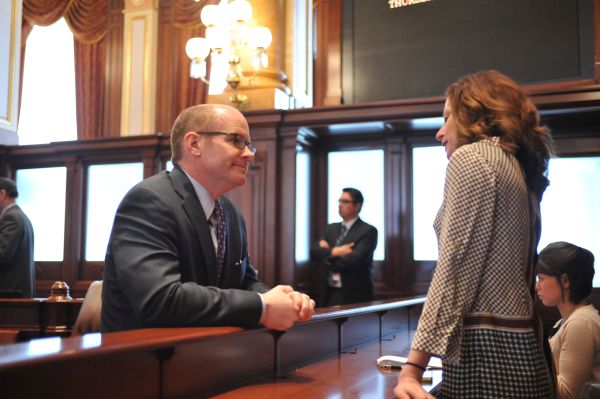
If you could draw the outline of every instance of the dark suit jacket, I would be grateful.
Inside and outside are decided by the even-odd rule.
[[[312,260],[324,262],[328,265],[328,270],[341,273],[342,291],[345,303],[353,303],[373,300],[374,273],[373,268],[373,255],[377,242],[377,229],[373,226],[366,223],[359,218],[350,228],[341,244],[353,242],[355,243],[351,254],[341,257],[331,257],[331,250],[334,246],[341,229],[341,223],[333,223],[326,227],[323,239],[329,244],[330,248],[321,248],[316,241],[310,251]],[[324,273],[321,283],[321,294],[319,299],[322,306],[328,287],[328,273]]]
[[[35,292],[35,270],[33,254],[34,238],[32,224],[28,218],[17,204],[7,210],[0,218],[0,291],[9,292],[14,292],[16,297],[20,290],[22,297],[32,297]]]
[[[262,310],[262,303],[256,292],[266,292],[269,288],[260,282],[248,256],[245,224],[242,217],[229,200],[223,198],[223,204],[227,228],[227,249],[221,284],[217,283],[216,255],[207,219],[191,183],[183,171],[177,166],[170,172],[162,172],[141,182],[128,192],[118,207],[106,254],[102,298],[101,331],[113,331],[152,327],[179,326],[257,326]]]

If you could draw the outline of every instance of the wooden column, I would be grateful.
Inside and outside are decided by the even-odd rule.
[[[295,285],[296,281],[295,244],[295,218],[296,188],[296,151],[298,132],[298,127],[285,128],[280,132],[281,139],[279,147],[280,171],[280,200],[281,217],[279,221],[279,226],[278,245],[280,249],[278,256],[278,263],[280,267],[279,274],[279,283]]]
[[[386,227],[387,237],[381,237],[385,242],[387,258],[385,263],[390,266],[394,265],[408,265],[409,252],[408,243],[403,237],[410,237],[412,229],[408,209],[410,205],[410,190],[403,190],[409,177],[407,173],[410,169],[406,169],[406,157],[404,141],[401,137],[389,139],[385,149],[385,169],[387,173],[385,177],[386,195],[385,199],[388,215],[386,219]],[[410,274],[410,268],[401,267],[383,267],[383,291],[393,291],[410,280],[406,274]]]
[[[314,0],[314,16],[316,28],[314,33],[316,36],[316,56],[314,62],[314,105],[337,105],[342,104],[341,71],[341,64],[342,8],[342,0]]]
[[[123,59],[123,0],[110,0],[109,26],[107,35],[104,40],[107,40],[106,61],[105,69],[106,71],[105,87],[104,124],[105,130],[104,137],[116,137],[120,136],[121,126],[121,106]]]
[[[80,261],[82,257],[85,234],[82,223],[83,211],[83,195],[84,185],[83,176],[85,169],[79,157],[74,155],[66,157],[65,162],[67,170],[67,180],[65,204],[65,209],[69,211],[65,213],[65,223],[64,252],[62,272],[59,280],[65,281],[74,290],[83,290],[87,288],[87,284],[83,287],[80,283],[79,279],[80,271]],[[44,289],[48,289],[55,281],[52,279],[48,281],[42,281]]]
[[[594,68],[595,74],[595,79],[596,83],[600,83],[600,0],[595,0],[593,5],[594,9],[594,37],[595,49],[594,60],[595,70]]]
[[[305,108],[312,107],[313,101],[313,13],[312,0],[295,0],[285,2],[285,23],[284,48],[284,69],[288,77],[288,85],[291,90],[293,108]]]
[[[21,38],[21,22],[22,0],[8,0],[0,3],[0,48],[5,51],[0,52],[0,96],[0,144],[18,144],[17,127],[18,115],[20,70]]]
[[[278,130],[282,116],[280,111],[257,111],[246,114],[250,127],[251,139],[257,149],[254,160],[250,166],[245,185],[230,192],[226,195],[236,206],[245,218],[248,237],[249,254],[254,265],[258,269],[261,279],[266,283],[273,286],[279,283],[278,276],[278,256],[280,249],[275,239],[278,235],[278,222],[279,218],[278,195],[280,185],[278,179]]]
[[[124,12],[125,18],[124,36],[122,101],[121,116],[121,135],[155,134],[156,58],[158,23],[158,11],[153,0],[126,0]]]

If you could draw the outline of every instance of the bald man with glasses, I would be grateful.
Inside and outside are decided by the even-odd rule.
[[[160,173],[141,182],[128,192],[117,210],[105,261],[101,331],[106,332],[152,327],[203,326],[233,326],[252,327],[261,325],[275,330],[286,330],[296,322],[309,319],[314,311],[314,301],[304,294],[295,291],[289,286],[278,286],[271,289],[260,281],[248,255],[245,223],[242,215],[223,194],[245,183],[247,171],[256,151],[250,139],[248,124],[243,115],[234,108],[225,105],[205,104],[188,108],[177,117],[171,132],[173,171]]]

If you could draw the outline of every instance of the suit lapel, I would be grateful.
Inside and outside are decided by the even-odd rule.
[[[169,174],[175,190],[182,198],[181,204],[192,225],[198,239],[199,245],[203,253],[209,282],[212,285],[217,285],[217,266],[216,255],[209,226],[203,209],[191,183],[183,171],[176,165]]]
[[[331,247],[334,247],[341,230],[341,223],[334,223],[332,224],[327,226],[324,236],[325,239]]]
[[[360,218],[356,220],[352,226],[348,231],[345,236],[342,242],[342,244],[351,243],[349,242],[354,242],[357,237],[359,230],[360,232],[360,227],[362,223],[361,219]]]

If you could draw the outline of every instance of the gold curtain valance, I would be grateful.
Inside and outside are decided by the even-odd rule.
[[[76,41],[83,44],[91,44],[96,43],[103,39],[108,31],[109,19],[108,21],[109,12],[108,1],[88,0],[23,0],[23,18],[28,24],[47,26],[57,21],[60,17],[64,17],[73,34]]]
[[[200,11],[205,5],[218,3],[218,0],[202,0],[198,2],[190,0],[174,0],[174,26],[179,29],[190,29],[199,28],[203,26],[200,20]]]

